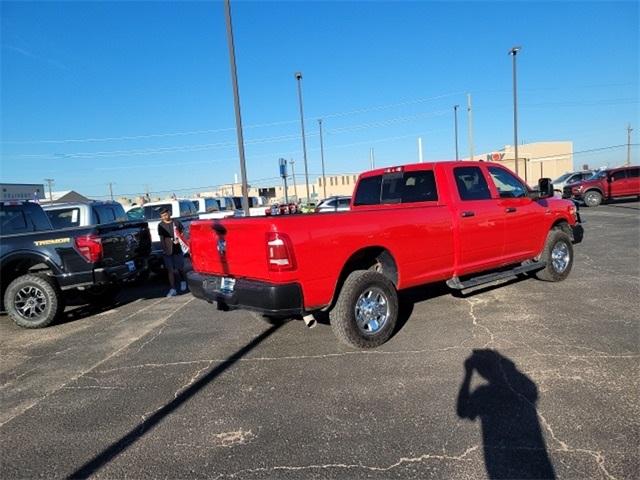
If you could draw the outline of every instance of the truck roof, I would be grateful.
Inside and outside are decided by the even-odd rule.
[[[454,166],[475,166],[479,163],[493,163],[491,162],[485,162],[481,160],[475,161],[466,160],[464,161],[446,160],[448,161],[440,161],[419,163],[403,164],[380,168],[364,172],[359,176],[363,177],[367,177],[379,175],[386,173],[390,173],[404,171],[431,170],[435,165]]]

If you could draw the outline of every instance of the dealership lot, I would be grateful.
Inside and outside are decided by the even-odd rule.
[[[577,246],[573,273],[565,282],[553,284],[526,278],[460,298],[439,285],[403,293],[404,324],[390,341],[374,351],[357,351],[339,344],[326,323],[309,331],[300,320],[271,326],[248,312],[219,312],[188,294],[165,299],[166,288],[160,279],[123,291],[120,304],[110,310],[70,309],[63,321],[43,330],[20,330],[7,316],[0,317],[0,434],[2,439],[1,478],[84,476],[107,478],[193,477],[198,478],[466,478],[539,476],[550,472],[562,478],[640,478],[637,454],[640,441],[639,375],[640,203],[620,202],[582,211],[586,240]],[[476,349],[486,350],[468,363],[476,366],[472,379],[470,399],[461,394],[466,362]]]

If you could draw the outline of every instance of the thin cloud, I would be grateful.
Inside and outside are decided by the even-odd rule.
[[[67,70],[68,68],[63,64],[55,59],[42,57],[22,48],[11,45],[3,45],[3,48],[17,53],[28,58],[38,61],[46,63],[57,68]]]

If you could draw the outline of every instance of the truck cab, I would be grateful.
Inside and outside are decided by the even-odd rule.
[[[105,224],[117,221],[123,221],[127,220],[127,216],[123,207],[120,203],[113,201],[92,201],[88,202],[51,203],[42,205],[42,207],[54,228],[64,228]]]

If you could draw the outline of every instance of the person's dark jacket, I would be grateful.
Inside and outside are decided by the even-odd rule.
[[[162,247],[163,253],[166,255],[170,255],[183,254],[179,244],[174,242],[174,230],[173,225],[175,224],[177,231],[183,234],[184,230],[182,223],[178,220],[172,219],[171,222],[167,223],[160,221],[158,225],[158,233]]]

